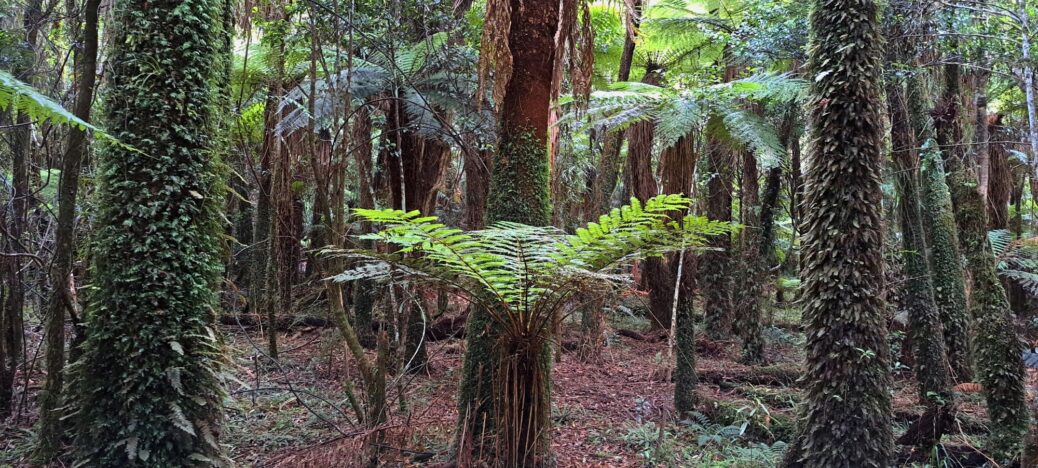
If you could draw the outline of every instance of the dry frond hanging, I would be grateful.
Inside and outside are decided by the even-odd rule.
[[[569,62],[571,73],[572,94],[576,102],[582,105],[588,101],[592,88],[592,80],[594,73],[594,33],[588,1],[566,0],[567,3],[579,3],[580,7],[579,13],[575,5],[571,11],[568,6],[563,9],[563,14],[572,13],[572,17],[563,17],[560,26],[560,36],[563,31],[563,25],[568,25]]]
[[[511,24],[511,9],[510,0],[488,0],[480,48],[481,50],[478,69],[478,86],[476,95],[477,109],[481,109],[483,100],[488,84],[492,84],[492,97],[495,108],[499,107],[504,97],[506,87],[512,72],[512,58],[508,40]]]

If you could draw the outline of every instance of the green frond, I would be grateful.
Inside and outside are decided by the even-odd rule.
[[[329,279],[336,281],[351,281],[363,279],[385,280],[408,277],[436,280],[465,290],[480,301],[491,301],[518,315],[537,308],[560,306],[569,295],[567,288],[593,288],[594,283],[614,283],[623,279],[608,271],[620,262],[685,249],[702,248],[708,237],[733,231],[732,224],[689,215],[675,220],[670,216],[688,209],[692,202],[682,195],[661,195],[641,203],[634,198],[629,205],[616,209],[569,235],[554,227],[537,227],[516,223],[497,223],[484,230],[464,231],[446,226],[432,217],[425,217],[416,211],[356,209],[357,218],[383,226],[380,231],[361,237],[397,247],[391,254],[359,250],[332,253],[355,261],[355,267]]]
[[[0,70],[0,111],[12,111],[24,113],[32,121],[37,124],[50,123],[71,126],[90,133],[107,141],[130,151],[139,152],[139,150],[122,142],[102,129],[79,118],[52,99],[44,95],[29,85],[19,80],[7,72]]]
[[[619,83],[612,85],[608,91],[599,91],[592,93],[587,109],[581,114],[582,121],[576,122],[578,113],[572,111],[567,113],[560,122],[565,123],[575,122],[579,126],[600,128],[612,132],[624,130],[634,123],[648,121],[656,125],[656,144],[665,149],[694,129],[704,127],[711,114],[720,116],[724,127],[719,130],[735,144],[747,147],[756,154],[762,167],[769,168],[779,163],[785,150],[779,139],[775,126],[750,110],[749,104],[759,104],[802,101],[806,95],[806,83],[787,74],[774,74],[762,73],[738,80],[699,88],[677,91],[641,83]]]
[[[723,115],[723,122],[728,135],[732,140],[750,149],[757,156],[758,164],[762,170],[767,170],[780,164],[785,153],[785,147],[781,142],[774,126],[770,124],[763,118],[754,112],[739,108],[731,110]]]
[[[1007,247],[1012,243],[1013,237],[1012,233],[1009,230],[1003,229],[993,230],[988,232],[988,239],[996,258],[1002,257],[1007,250]]]
[[[1038,297],[1038,238],[1034,238],[1014,241],[1012,233],[1004,229],[988,231],[988,239],[996,258],[998,275],[1020,285],[1030,297]]]
[[[5,71],[0,71],[0,110],[8,111],[12,110],[23,113],[29,117],[33,122],[40,124],[50,122],[73,126],[85,131],[99,131],[96,127],[84,121],[65,109],[59,104],[50,98],[40,93],[29,85],[19,80]]]

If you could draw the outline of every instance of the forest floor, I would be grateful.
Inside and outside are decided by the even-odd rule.
[[[738,342],[697,341],[697,367],[700,377],[701,412],[678,418],[673,407],[673,388],[666,365],[667,341],[663,332],[644,332],[645,324],[628,316],[612,319],[607,345],[594,362],[582,362],[574,352],[563,352],[553,371],[553,450],[560,466],[774,466],[794,431],[794,408],[801,394],[796,381],[801,375],[803,336],[797,329],[798,313],[775,316],[774,326],[767,328],[769,365],[751,368],[738,363]],[[281,361],[275,365],[264,356],[265,337],[258,331],[228,325],[224,330],[231,354],[228,370],[229,396],[226,410],[228,421],[222,439],[238,466],[331,467],[358,465],[365,441],[371,434],[357,426],[344,389],[353,367],[335,329],[300,325],[280,334]],[[462,339],[429,342],[429,372],[390,379],[388,394],[392,407],[382,443],[385,466],[437,465],[446,461],[457,414],[455,398],[463,351]],[[0,424],[0,466],[24,466],[34,438],[35,399],[44,378],[38,370],[29,374],[28,392],[18,391],[25,402],[19,417]],[[961,458],[978,458],[971,447],[980,446],[985,429],[983,403],[979,393],[959,393],[959,435],[944,437],[947,448]],[[895,433],[903,432],[922,412],[910,372],[895,372]],[[904,447],[901,458],[905,466],[931,464],[935,454],[914,454]],[[563,332],[563,341],[576,338],[578,324],[572,323]],[[642,329],[641,333],[623,337],[615,331]],[[972,466],[953,460],[948,466]]]

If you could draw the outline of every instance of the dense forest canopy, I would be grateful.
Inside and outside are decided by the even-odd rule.
[[[1037,467],[1038,453],[1038,106],[1033,45],[1038,7],[1025,0],[284,0],[0,0],[0,466],[440,466]]]

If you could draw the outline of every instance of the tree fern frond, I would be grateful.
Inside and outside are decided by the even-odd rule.
[[[1013,237],[1012,233],[1006,229],[1000,229],[996,230],[992,230],[988,232],[988,239],[996,258],[1002,257],[1006,252],[1008,246],[1012,243]]]
[[[19,80],[8,72],[0,70],[0,111],[15,111],[25,114],[33,123],[41,124],[49,122],[57,124],[72,126],[96,135],[128,149],[135,149],[122,143],[112,136],[95,126],[79,118],[52,99],[44,95],[29,85]]]
[[[723,117],[725,127],[730,138],[751,150],[757,157],[758,163],[762,170],[767,170],[780,164],[784,158],[785,148],[781,142],[775,128],[754,112],[743,109],[735,108],[728,112]]]
[[[574,294],[574,288],[592,288],[597,284],[619,281],[620,277],[604,272],[620,262],[687,248],[700,248],[708,237],[731,231],[733,226],[729,223],[711,221],[691,215],[674,220],[670,216],[688,209],[692,202],[682,195],[661,195],[641,203],[635,199],[630,204],[614,210],[570,235],[552,227],[534,227],[516,223],[497,223],[484,230],[466,232],[446,226],[415,211],[356,209],[358,218],[383,226],[380,231],[361,237],[395,246],[397,250],[391,254],[364,251],[331,252],[358,260],[356,266],[332,278],[337,281],[350,281],[360,279],[391,279],[394,274],[442,281],[466,289],[473,297],[498,304],[503,319],[524,321],[530,327],[531,311],[565,306]]]
[[[748,104],[758,103],[801,101],[805,96],[807,87],[805,82],[785,74],[757,74],[740,80],[677,92],[660,87],[639,83],[620,83],[613,85],[609,91],[599,91],[592,93],[587,109],[580,115],[587,117],[576,126],[600,128],[609,131],[621,131],[636,122],[650,121],[656,124],[656,135],[658,147],[667,148],[694,129],[704,126],[710,115],[721,115],[725,133],[736,143],[746,146],[759,156],[761,165],[766,168],[778,163],[784,151],[773,125],[748,110]],[[576,122],[578,113],[570,111],[563,117],[560,123]]]

